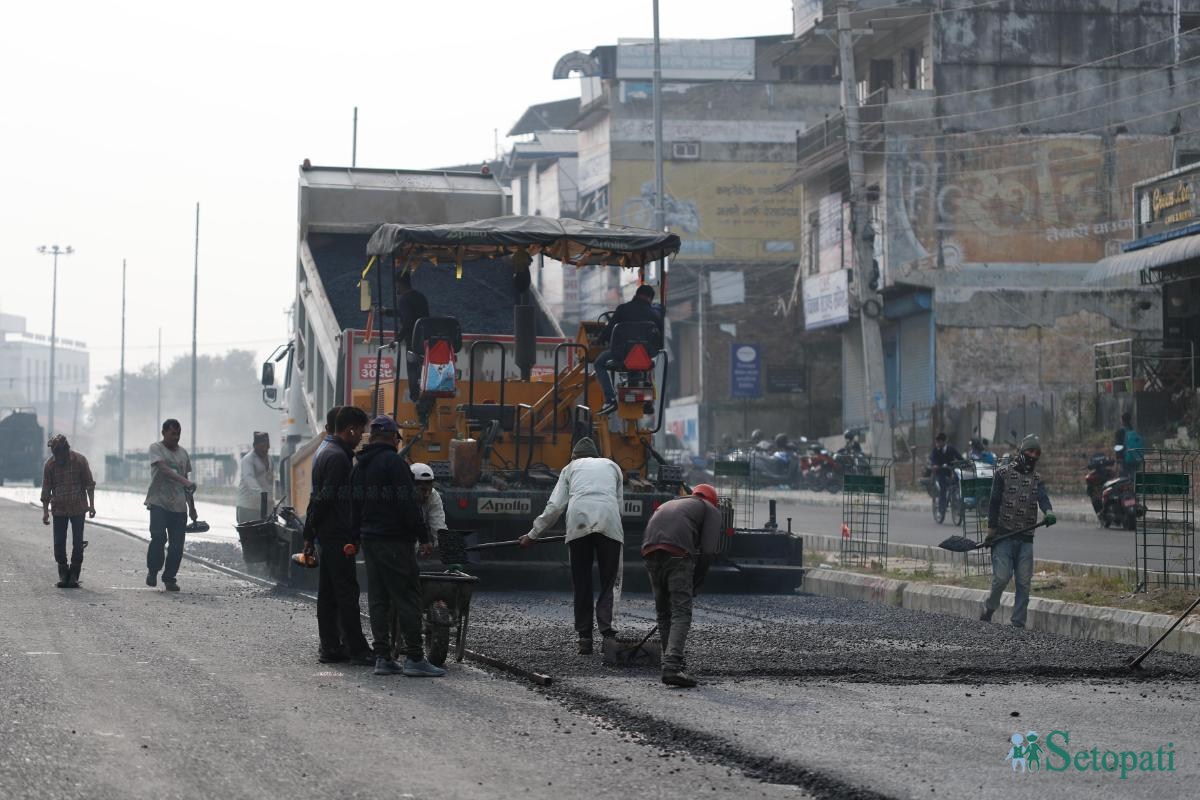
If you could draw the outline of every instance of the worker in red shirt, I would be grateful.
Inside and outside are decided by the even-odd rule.
[[[645,562],[654,594],[658,626],[663,647],[662,682],[670,686],[693,687],[698,682],[685,671],[684,649],[691,623],[693,596],[719,546],[723,523],[716,491],[710,484],[699,484],[693,490],[692,495],[668,501],[658,508],[647,523],[641,552]]]

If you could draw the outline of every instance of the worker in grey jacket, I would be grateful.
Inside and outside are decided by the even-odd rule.
[[[663,646],[662,682],[671,686],[693,687],[697,681],[685,671],[684,648],[691,624],[693,594],[707,571],[712,555],[717,552],[723,527],[716,491],[710,484],[700,484],[694,488],[691,496],[678,498],[665,503],[656,510],[647,524],[641,553],[645,561],[655,599],[658,626]]]

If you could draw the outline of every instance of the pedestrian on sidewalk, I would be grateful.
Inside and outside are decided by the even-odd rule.
[[[373,637],[376,676],[402,674],[409,677],[441,677],[446,671],[427,662],[422,645],[422,603],[417,555],[414,545],[419,542],[422,556],[428,557],[432,551],[431,539],[414,494],[415,488],[410,467],[398,453],[399,428],[391,417],[381,415],[372,420],[369,444],[358,456],[351,475],[354,527],[359,532],[366,567],[369,613]],[[398,627],[402,637],[405,660],[402,667],[393,657],[392,626]]]
[[[686,672],[685,647],[691,623],[693,596],[704,577],[720,543],[723,525],[715,488],[707,483],[695,486],[690,497],[682,497],[666,502],[655,511],[646,526],[641,553],[645,562],[654,596],[658,628],[662,643],[662,682],[671,686],[694,687],[698,681]]]
[[[269,454],[270,442],[268,433],[256,431],[253,435],[253,448],[242,457],[239,467],[239,485],[236,514],[238,524],[269,518],[274,505],[273,497],[275,477],[273,465]],[[262,494],[266,494],[266,508],[267,514],[263,514]]]
[[[1115,431],[1114,438],[1114,448],[1121,476],[1132,479],[1144,461],[1145,453],[1145,444],[1140,434],[1133,426],[1131,413],[1127,411],[1121,414],[1122,426]]]
[[[66,437],[60,434],[51,438],[47,444],[53,456],[44,464],[41,492],[41,501],[43,508],[43,524],[50,525],[53,515],[53,553],[58,566],[58,588],[78,588],[84,549],[87,544],[83,538],[85,513],[91,518],[95,517],[94,493],[95,483],[87,460],[83,455],[72,450]],[[69,565],[66,553],[66,538],[69,524],[72,536],[72,551]]]
[[[587,656],[593,652],[593,611],[602,636],[606,638],[617,636],[613,625],[614,593],[621,568],[623,540],[621,513],[623,506],[623,474],[616,462],[600,456],[595,443],[587,437],[578,440],[572,451],[572,461],[564,467],[542,514],[534,520],[531,530],[519,539],[521,547],[529,547],[566,512],[565,540],[569,549],[574,598],[574,623],[578,638],[578,654]],[[597,563],[600,581],[598,598],[593,599],[592,564]]]
[[[179,445],[182,425],[176,419],[166,419],[162,426],[162,440],[149,446],[149,459],[151,467],[151,481],[145,502],[150,514],[150,542],[148,547],[146,585],[153,587],[157,585],[158,574],[161,569],[164,588],[168,591],[179,591],[177,573],[182,560],[188,516],[194,522],[198,517],[194,503],[195,483],[188,478],[192,468],[187,451]]]
[[[1035,468],[1041,455],[1040,438],[1032,433],[1022,440],[1017,458],[1011,463],[997,468],[994,474],[988,514],[988,530],[984,545],[991,544],[993,575],[991,589],[980,618],[984,621],[990,621],[994,612],[999,608],[1001,597],[1010,580],[1015,578],[1016,593],[1011,623],[1014,628],[1025,628],[1033,568],[1033,530],[1017,535],[1012,533],[1033,527],[1037,522],[1037,513],[1040,506],[1047,528],[1057,522],[1044,483]]]
[[[935,441],[929,457],[929,465],[933,473],[938,493],[938,512],[939,522],[944,516],[948,505],[949,493],[953,479],[953,473],[951,465],[962,460],[962,456],[956,448],[948,444],[947,437],[944,432],[939,432],[935,437]]]
[[[374,663],[370,648],[362,631],[356,561],[357,538],[353,531],[350,479],[354,449],[360,441],[368,422],[366,413],[353,405],[339,409],[334,425],[337,434],[327,438],[312,462],[312,486],[304,524],[304,554],[311,556],[319,551],[317,616],[320,645],[319,658],[320,663],[352,662],[357,665],[369,665]]]

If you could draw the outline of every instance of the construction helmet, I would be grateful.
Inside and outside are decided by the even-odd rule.
[[[434,472],[428,464],[418,462],[411,465],[411,469],[414,481],[419,482],[433,482],[435,478]]]
[[[692,491],[692,495],[700,497],[712,504],[717,507],[718,501],[717,492],[713,486],[709,484],[697,484]]]

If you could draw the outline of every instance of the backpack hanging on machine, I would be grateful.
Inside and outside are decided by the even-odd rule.
[[[449,342],[443,339],[426,341],[421,377],[421,394],[433,397],[456,397],[456,368],[453,351]]]

